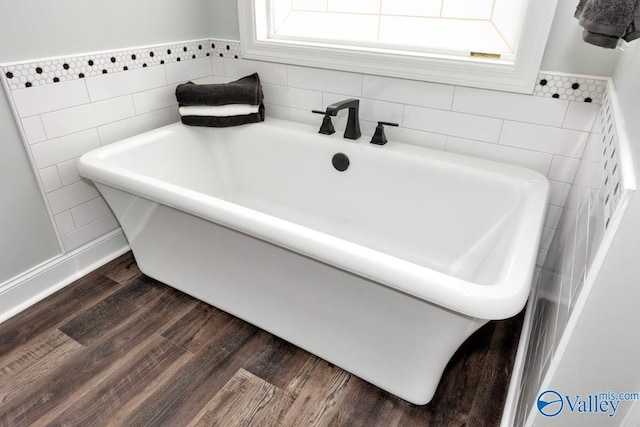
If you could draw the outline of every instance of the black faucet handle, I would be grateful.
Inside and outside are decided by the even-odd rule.
[[[329,135],[335,133],[335,129],[332,123],[331,118],[328,112],[317,110],[312,110],[313,113],[325,115],[323,119],[322,124],[318,133]]]
[[[390,126],[397,127],[400,125],[397,123],[381,121],[377,121],[379,127],[381,125],[386,126]]]
[[[370,143],[378,145],[383,145],[387,143],[387,139],[384,130],[384,126],[390,126],[399,127],[398,123],[379,121],[374,134],[370,142]]]

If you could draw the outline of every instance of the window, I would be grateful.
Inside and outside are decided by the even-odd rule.
[[[532,92],[555,8],[555,1],[511,0],[239,0],[241,46],[243,57],[334,69],[520,92]]]
[[[468,56],[472,51],[498,55],[503,59],[512,59],[518,43],[519,32],[514,30],[522,23],[525,2],[521,0],[381,0],[374,1],[346,0],[272,0],[267,10],[270,15],[270,28],[268,38],[273,39],[294,40],[379,47],[408,51],[432,52]]]

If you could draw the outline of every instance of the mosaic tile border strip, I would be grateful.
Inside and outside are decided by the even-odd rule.
[[[11,90],[22,89],[110,73],[121,72],[133,69],[161,65],[172,62],[185,61],[210,56],[240,59],[240,42],[220,39],[201,39],[187,42],[156,45],[140,48],[117,50],[76,55],[26,62],[11,63],[3,67],[4,76]],[[547,72],[539,72],[533,95],[542,97],[562,99],[571,101],[601,103],[606,90],[607,78],[594,78]]]
[[[575,76],[557,73],[540,72],[538,76],[533,95],[542,97],[560,99],[572,101],[600,104],[606,91],[607,85],[607,79],[603,78]]]
[[[240,58],[240,43],[225,40],[203,39],[188,42],[149,46],[149,47],[93,53],[27,62],[9,64],[3,67],[3,72],[11,90],[21,89],[51,84],[109,73],[123,72],[134,69],[161,65],[173,62],[186,61],[209,56],[215,56],[227,58]]]

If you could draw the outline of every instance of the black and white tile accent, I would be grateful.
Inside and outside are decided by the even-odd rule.
[[[603,99],[603,104],[596,118],[596,123],[602,131],[602,135],[600,147],[603,159],[602,168],[604,172],[602,176],[603,181],[604,214],[605,228],[608,228],[613,214],[616,210],[621,199],[621,195],[623,191],[621,187],[621,178],[620,157],[618,139],[613,111],[610,98],[607,92]]]
[[[149,46],[150,47],[101,52],[72,56],[40,60],[36,62],[22,62],[6,65],[3,72],[11,90],[33,87],[99,75],[126,71],[134,69],[155,66],[173,62],[185,61],[210,56],[240,59],[240,42],[220,39],[203,39],[188,42]],[[574,76],[557,73],[541,72],[538,76],[533,95],[544,97],[599,104],[606,90],[606,79]]]
[[[590,103],[600,104],[606,91],[607,79],[603,78],[574,76],[564,74],[556,73],[541,72],[538,77],[534,91],[534,95],[543,97]]]
[[[212,56],[227,58],[240,58],[239,42],[223,40],[204,39],[200,40],[131,49],[94,53],[28,62],[10,64],[4,67],[3,72],[11,90],[27,88],[105,74],[121,72],[141,68],[154,66]]]

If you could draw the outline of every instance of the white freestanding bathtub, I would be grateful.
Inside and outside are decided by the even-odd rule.
[[[391,142],[382,147],[369,144],[364,136],[358,142],[317,134],[314,127],[269,118],[266,122],[231,128],[199,128],[174,124],[93,151],[80,158],[80,173],[94,181],[119,220],[142,272],[289,341],[414,404],[430,402],[447,362],[464,340],[490,319],[505,319],[521,311],[529,294],[548,197],[548,183],[544,176],[527,169]],[[351,162],[343,173],[333,168],[332,157],[343,152]]]

